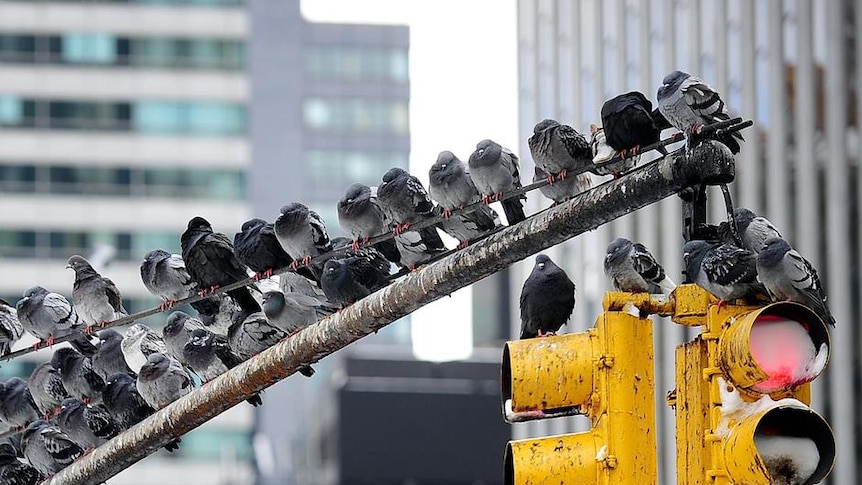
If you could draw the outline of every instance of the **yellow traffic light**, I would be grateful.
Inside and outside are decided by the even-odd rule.
[[[645,485],[656,484],[656,451],[654,395],[653,334],[652,320],[640,316],[631,299],[638,296],[625,293],[609,293],[605,300],[605,309],[592,329],[579,333],[507,342],[504,348],[502,367],[502,395],[504,415],[509,422],[583,413],[591,420],[592,428],[588,432],[514,441],[507,445],[504,462],[504,483],[521,485],[556,484]],[[607,311],[610,307],[622,310]]]
[[[835,456],[835,444],[831,430],[824,419],[808,408],[810,391],[809,385],[824,369],[829,357],[829,335],[825,325],[811,309],[797,303],[780,302],[762,306],[719,305],[696,285],[682,285],[675,293],[674,321],[688,325],[706,325],[701,336],[677,348],[677,387],[669,402],[676,408],[678,477],[679,485],[724,484],[766,485],[781,484],[806,485],[819,483],[831,470]]]

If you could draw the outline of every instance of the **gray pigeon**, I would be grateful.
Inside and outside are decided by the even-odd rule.
[[[656,287],[668,294],[677,286],[666,275],[662,267],[642,244],[633,242],[625,238],[617,238],[609,244],[604,262],[604,272],[616,291],[638,293],[643,292],[656,293]]]
[[[59,411],[59,407],[63,399],[70,397],[64,386],[61,375],[50,363],[43,363],[35,368],[28,379],[28,386],[32,398],[42,416],[46,419],[50,419]]]
[[[148,356],[154,353],[169,354],[161,336],[150,328],[142,324],[134,324],[127,329],[121,344],[121,349],[127,364],[133,373],[139,374],[142,366],[147,362]]]
[[[195,329],[191,334],[183,350],[184,361],[201,379],[205,383],[217,377],[242,362],[231,350],[225,337],[217,335],[205,329]],[[256,393],[245,400],[254,406],[258,406],[262,404],[260,393]]]
[[[41,473],[46,476],[52,476],[83,455],[83,449],[58,427],[43,420],[37,420],[30,424],[23,433],[21,439],[21,451],[29,463]]]
[[[424,240],[419,232],[413,231],[407,231],[395,237],[395,241],[401,256],[401,264],[411,270],[411,271],[432,259],[444,254],[449,250],[443,245],[442,240],[429,244]]]
[[[100,402],[104,381],[93,369],[90,358],[82,355],[72,348],[58,348],[52,356],[51,365],[59,371],[64,387],[71,397],[75,397],[87,402]]]
[[[39,419],[38,410],[29,390],[27,382],[19,377],[13,377],[6,381],[0,384],[0,419],[11,427],[22,429],[31,422]]]
[[[196,287],[195,283],[191,278],[180,254],[172,254],[160,249],[150,250],[145,256],[140,266],[141,279],[144,285],[149,292],[164,301],[160,307],[162,311],[173,306],[175,302],[192,296]]]
[[[161,353],[157,352],[149,355],[146,362],[138,374],[137,381],[137,388],[140,394],[149,405],[157,410],[162,408],[183,396],[193,391],[193,382],[191,378],[179,362]]]
[[[555,181],[553,184],[549,184],[539,187],[540,193],[547,198],[553,200],[555,205],[562,203],[581,193],[591,189],[591,180],[589,174],[583,173],[575,176],[568,176],[564,179]],[[548,179],[548,174],[539,167],[535,165],[534,170],[533,183]]]
[[[811,309],[826,323],[835,326],[835,320],[827,305],[827,297],[816,269],[785,240],[779,237],[773,237],[766,240],[756,259],[758,277],[775,301],[791,301],[799,303]]]
[[[357,249],[371,238],[389,232],[390,223],[377,202],[377,187],[370,187],[364,184],[354,183],[348,187],[344,195],[338,202],[337,211],[339,223],[342,228],[353,240],[353,247]],[[400,263],[400,256],[397,247],[392,239],[387,239],[374,244],[374,247],[384,255],[390,262]]]
[[[23,329],[44,342],[49,346],[53,345],[55,338],[63,337],[78,332],[84,333],[86,327],[76,311],[64,296],[51,292],[39,286],[27,289],[24,293],[23,298],[17,302],[16,306],[18,318],[22,325]],[[71,345],[85,355],[92,355],[96,349],[88,339],[82,336],[71,341]],[[40,348],[43,342],[37,342],[33,348]]]
[[[439,154],[436,163],[429,169],[429,190],[432,198],[438,202],[443,209],[442,214],[445,218],[441,225],[441,229],[451,236],[459,240],[462,246],[466,246],[470,241],[500,226],[500,220],[496,212],[486,206],[480,206],[476,209],[466,213],[460,213],[453,217],[452,212],[474,203],[479,202],[481,198],[467,170],[466,165],[451,152],[445,150]]]
[[[474,184],[482,197],[482,201],[487,205],[494,200],[500,200],[509,226],[522,221],[526,218],[521,200],[526,200],[526,196],[522,195],[502,200],[503,193],[521,188],[519,158],[514,153],[491,140],[486,139],[479,142],[475,150],[470,156],[468,162],[469,172]]]
[[[269,322],[265,314],[260,312],[249,315],[244,318],[238,314],[228,333],[228,343],[233,354],[243,361],[247,360],[279,342],[288,336],[286,332]],[[315,371],[308,365],[300,367],[299,372],[309,378]]]
[[[137,390],[136,377],[130,374],[117,374],[112,376],[106,381],[103,393],[103,404],[115,421],[119,429],[125,430],[138,423],[156,411],[147,403]],[[172,452],[178,449],[180,439],[178,438],[164,446],[167,451]]]
[[[4,355],[10,352],[12,347],[23,334],[23,327],[18,317],[16,308],[4,300],[0,298],[0,355]]]
[[[569,278],[563,269],[559,268],[546,254],[540,254],[536,256],[534,268],[524,283],[520,297],[521,339],[540,337],[555,334],[566,323],[574,309],[576,286]]]
[[[86,325],[90,326],[95,325],[103,326],[109,322],[129,315],[122,304],[122,298],[119,290],[112,281],[96,272],[87,260],[81,256],[75,255],[68,260],[68,268],[75,270],[75,280],[73,286],[72,294],[78,314]]]
[[[535,164],[548,174],[548,182],[553,184],[557,180],[564,180],[569,172],[576,172],[584,170],[592,164],[593,154],[589,143],[586,138],[569,125],[562,124],[552,119],[544,119],[535,125],[533,133],[528,140],[528,145]]]
[[[312,258],[331,251],[333,247],[324,222],[318,214],[303,204],[296,202],[282,207],[279,215],[274,223],[276,237],[284,250],[294,261],[290,264],[290,268],[296,270],[300,263],[311,268],[315,277],[319,277],[322,264],[309,265]]]
[[[693,240],[686,243],[683,247],[685,267],[685,272],[688,279],[707,291],[720,300],[720,304],[743,298],[752,301],[756,301],[767,295],[766,290],[757,280],[756,256],[753,252],[728,244],[721,243],[713,245],[705,241]]]
[[[435,206],[422,184],[417,178],[400,168],[395,167],[386,172],[377,191],[377,201],[389,221],[395,235],[399,236],[410,230],[412,225],[429,220],[440,214],[439,207]],[[434,225],[414,230],[425,246],[432,248],[445,248],[443,242]],[[408,257],[401,252],[401,246],[395,241],[401,255],[401,264],[407,265],[404,259]]]
[[[268,291],[263,294],[263,307],[264,313],[270,324],[287,334],[290,335],[314,323],[331,311],[321,310],[327,306],[317,298],[299,293],[284,293],[280,291]],[[326,271],[324,268],[324,276]]]
[[[61,409],[55,420],[55,424],[83,449],[88,450],[100,446],[118,434],[122,430],[108,411],[100,405],[92,406],[74,398],[67,398],[61,404]]]
[[[745,208],[736,208],[733,212],[733,221],[744,248],[755,253],[759,253],[762,249],[767,239],[774,238],[780,238],[781,234],[769,220],[756,214],[750,210]],[[729,244],[737,244],[732,235],[729,225],[731,221],[720,223],[719,228],[722,241]]]
[[[183,350],[190,337],[192,332],[196,329],[201,329],[205,328],[202,322],[181,311],[175,311],[168,316],[165,326],[162,331],[163,340],[167,351],[167,355],[175,359],[184,365],[187,365],[183,357]]]
[[[604,129],[594,124],[590,124],[591,134],[590,145],[593,156],[592,162],[596,167],[590,170],[597,175],[611,175],[616,179],[636,166],[640,158],[639,155],[629,158],[624,158],[614,162],[610,162],[618,153],[607,144],[606,133]]]
[[[11,442],[11,440],[7,439],[0,443],[0,483],[7,485],[36,485],[44,480],[44,476],[32,466],[21,461],[17,458],[19,451]]]
[[[672,126],[683,132],[691,145],[691,135],[701,126],[731,119],[724,102],[716,91],[701,79],[681,71],[674,71],[666,76],[663,80],[663,85],[657,90],[658,108],[660,112]],[[743,138],[739,131],[721,136],[716,140],[726,145],[734,155],[740,151],[740,142]]]
[[[95,371],[105,380],[111,376],[120,373],[132,373],[125,359],[122,349],[123,335],[112,329],[105,329],[98,333],[100,341],[97,352],[91,358],[92,366]]]

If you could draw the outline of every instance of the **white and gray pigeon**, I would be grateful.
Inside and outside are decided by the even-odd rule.
[[[139,374],[142,366],[147,362],[148,356],[154,353],[169,355],[164,341],[158,333],[143,324],[134,324],[127,329],[121,344],[121,348],[127,364],[134,373]]]
[[[733,212],[733,221],[744,248],[755,253],[759,253],[762,249],[767,239],[775,237],[781,238],[781,234],[769,220],[756,214],[751,210],[744,208],[736,208]],[[719,231],[723,242],[731,244],[737,244],[730,230],[730,221],[722,222],[719,226]]]
[[[160,308],[164,309],[172,307],[175,302],[193,295],[196,285],[190,276],[181,255],[170,253],[161,249],[155,249],[150,251],[145,255],[140,267],[141,278],[144,285],[149,292],[163,301]]]
[[[84,324],[89,326],[100,325],[129,315],[123,306],[120,292],[116,285],[108,278],[101,276],[90,264],[86,259],[78,255],[73,255],[68,261],[68,268],[75,270],[75,278],[72,291],[72,296],[75,303],[75,307]]]
[[[105,380],[114,375],[120,373],[130,373],[132,372],[125,359],[122,349],[123,335],[117,331],[112,329],[106,329],[98,332],[99,343],[97,352],[91,358],[92,368]]]
[[[4,355],[10,352],[13,345],[19,340],[23,333],[23,327],[18,317],[16,308],[3,299],[0,299],[0,355]]]
[[[290,265],[293,270],[297,269],[300,263],[310,267],[318,279],[322,268],[322,263],[309,266],[312,258],[331,251],[333,247],[323,219],[315,212],[302,203],[295,202],[284,206],[280,210],[280,214],[274,222],[275,234],[284,251],[294,260]]]
[[[502,225],[496,212],[487,206],[480,206],[469,212],[452,215],[452,211],[460,209],[482,200],[464,163],[451,152],[443,151],[438,156],[437,160],[429,170],[429,190],[431,197],[439,203],[444,217],[441,227],[446,233],[460,241],[463,247],[470,241]]]
[[[280,291],[266,291],[263,296],[263,311],[270,324],[290,335],[314,323],[327,314],[333,310],[324,310],[328,306],[317,298],[299,293],[284,293]]]
[[[109,412],[100,405],[92,406],[74,398],[67,398],[61,404],[60,411],[55,419],[54,423],[79,445],[86,450],[90,450],[102,445],[119,433],[121,429]]]
[[[59,411],[59,407],[63,399],[70,397],[64,386],[61,375],[50,363],[42,363],[33,370],[28,379],[28,388],[40,414],[46,419],[50,419]]]
[[[87,402],[97,403],[101,401],[101,392],[104,386],[104,381],[93,368],[90,358],[82,355],[72,348],[65,347],[55,350],[51,360],[51,365],[59,371],[64,387],[71,397],[75,397]]]
[[[415,231],[407,231],[394,237],[394,239],[401,255],[401,265],[411,270],[413,270],[423,264],[449,251],[443,244],[441,239],[439,243],[435,242],[431,244],[421,237],[420,233]]]
[[[357,249],[373,237],[388,233],[390,229],[390,224],[377,201],[377,188],[358,183],[354,183],[349,186],[337,205],[337,211],[339,223],[342,228],[353,240],[353,247]],[[393,239],[387,239],[373,245],[379,251],[391,262],[400,263],[400,255]]]
[[[554,201],[554,206],[569,200],[575,196],[590,189],[591,185],[590,175],[586,173],[582,173],[575,176],[568,176],[564,179],[555,181],[553,184],[547,184],[539,187],[539,192],[547,198]],[[539,167],[535,165],[534,170],[533,183],[548,179],[548,174]]]
[[[756,264],[759,280],[765,286],[774,301],[792,301],[803,305],[811,309],[826,323],[834,327],[835,320],[828,307],[826,295],[817,271],[810,262],[803,257],[785,240],[779,237],[773,237],[766,240],[762,249],[757,255]]]
[[[727,120],[731,118],[724,102],[718,93],[702,79],[681,71],[674,71],[664,77],[662,86],[657,90],[658,109],[671,125],[684,133],[691,146],[691,134],[701,126]],[[734,154],[740,151],[740,142],[744,139],[738,131],[733,133],[720,136],[716,139],[727,146]]]
[[[85,325],[74,308],[64,296],[50,291],[40,286],[28,288],[24,293],[22,299],[17,302],[16,306],[18,318],[24,330],[46,343],[49,346],[53,345],[55,338],[63,337],[76,332],[84,332]],[[88,339],[82,336],[71,341],[71,345],[86,355],[92,355],[96,349]],[[43,342],[37,342],[33,348],[40,348]]]
[[[757,301],[767,296],[766,289],[757,279],[756,256],[753,252],[728,244],[720,243],[714,245],[702,240],[693,240],[687,242],[683,247],[685,270],[688,279],[695,283],[723,302],[729,302],[739,299],[745,299],[749,301]]]
[[[64,432],[58,427],[43,420],[36,420],[26,428],[21,437],[21,450],[26,460],[41,473],[46,476],[52,476],[70,464],[83,455],[84,450],[77,444]]]
[[[137,378],[137,388],[140,394],[149,405],[157,410],[161,409],[179,398],[193,391],[193,382],[190,376],[179,362],[161,353],[157,352],[149,355],[146,362],[142,367]]]
[[[509,226],[522,221],[526,218],[521,200],[526,200],[526,196],[521,195],[501,200],[504,193],[521,188],[520,168],[518,156],[494,141],[486,139],[479,142],[468,160],[469,173],[483,201],[486,205],[495,200],[501,201],[502,207]]]
[[[39,419],[38,409],[32,397],[26,381],[18,377],[13,377],[4,382],[0,382],[0,420],[13,428],[23,429],[30,423]]]
[[[192,332],[196,329],[201,329],[205,328],[202,322],[186,313],[181,311],[175,311],[170,314],[167,319],[166,324],[162,331],[162,337],[167,351],[167,355],[175,359],[184,365],[189,365],[184,361],[183,350],[190,337]]]
[[[589,143],[585,137],[572,127],[552,119],[544,119],[534,126],[533,134],[528,138],[528,145],[535,164],[548,174],[547,180],[551,183],[565,179],[569,172],[583,171],[592,164],[593,154]]]
[[[603,266],[605,274],[616,291],[639,293],[644,292],[654,293],[661,292],[669,294],[676,286],[671,279],[667,277],[664,270],[643,244],[633,242],[625,238],[617,238],[609,244]]]

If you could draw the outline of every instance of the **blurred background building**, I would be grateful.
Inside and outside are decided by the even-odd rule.
[[[536,121],[549,117],[567,122],[579,130],[587,130],[591,121],[600,124],[599,112],[603,101],[625,91],[640,90],[653,100],[664,76],[677,68],[701,76],[722,94],[731,111],[755,121],[754,127],[744,131],[745,142],[737,164],[737,180],[732,186],[736,205],[747,207],[769,218],[789,241],[820,270],[838,326],[832,333],[832,356],[825,377],[814,384],[814,406],[833,426],[838,450],[837,465],[828,483],[841,484],[858,483],[860,410],[853,404],[859,396],[860,300],[859,274],[862,245],[859,122],[862,80],[862,6],[851,0],[820,2],[809,0],[649,0],[574,0],[518,0],[518,11],[521,154],[529,153],[526,141]],[[602,294],[607,288],[599,256],[614,237],[623,236],[645,243],[675,281],[681,280],[681,203],[675,196],[552,249],[551,254],[561,260],[581,291],[569,332],[591,326],[599,312]],[[673,388],[674,347],[694,334],[668,321],[660,321],[655,333],[661,483],[675,482],[674,416],[665,403],[664,392]],[[579,429],[584,424],[575,417],[550,423],[515,426],[516,438]],[[524,279],[531,265],[521,264],[511,286]],[[725,219],[721,204],[712,204],[712,221]]]

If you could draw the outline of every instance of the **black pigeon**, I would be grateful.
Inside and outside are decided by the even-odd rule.
[[[100,341],[97,352],[91,358],[91,363],[94,370],[104,379],[118,373],[128,373],[132,372],[127,363],[122,350],[123,335],[112,329],[106,329],[99,332],[98,336]]]
[[[100,446],[118,434],[122,430],[107,409],[100,405],[92,406],[74,398],[67,398],[61,403],[61,407],[54,423],[80,446],[85,449],[92,449]]]
[[[232,242],[223,234],[214,232],[208,221],[201,217],[195,217],[189,221],[186,231],[181,236],[182,257],[185,262],[187,271],[200,290],[207,291],[241,281],[248,278],[246,269],[235,257]],[[247,313],[260,312],[259,305],[247,287],[241,287],[226,292]]]
[[[53,367],[50,363],[43,363],[35,368],[28,379],[28,386],[32,398],[42,416],[46,419],[50,419],[59,411],[59,407],[62,401],[69,396],[63,384],[62,378],[58,370]]]
[[[348,187],[344,195],[339,201],[337,207],[338,219],[343,230],[353,238],[353,247],[358,249],[360,245],[368,241],[372,237],[388,233],[390,224],[377,201],[377,187],[373,188],[363,184],[355,183]],[[400,254],[394,240],[388,238],[373,245],[379,251],[390,261],[396,264],[400,262]]]
[[[743,248],[755,253],[759,253],[768,239],[782,237],[777,228],[766,218],[759,216],[749,209],[740,207],[733,210],[732,221],[724,221],[718,225],[719,238],[722,242],[730,244],[737,245],[741,242]],[[736,241],[731,230],[731,222],[735,225],[736,231],[741,241]]]
[[[80,399],[85,402],[101,402],[101,392],[104,386],[104,380],[93,368],[90,358],[84,356],[71,348],[60,348],[55,351],[52,357],[51,365],[60,372],[63,384],[70,396]]]
[[[271,272],[288,267],[295,260],[284,251],[275,234],[274,225],[262,219],[254,218],[243,223],[241,230],[234,235],[234,252],[238,260],[256,272],[258,278],[273,276]]]
[[[0,382],[0,420],[9,425],[16,428],[22,429],[31,422],[35,421],[39,418],[38,409],[31,395],[27,381],[17,377],[13,377],[4,382]]]
[[[520,312],[522,324],[520,338],[523,339],[554,334],[567,322],[574,308],[575,302],[575,284],[569,279],[564,270],[560,268],[547,256],[539,253],[536,257],[534,268],[524,283],[520,297]]]
[[[337,259],[330,259],[325,263],[321,281],[321,286],[328,300],[344,307],[348,306],[370,294],[382,288],[388,284],[389,266],[386,260],[381,261],[371,255],[364,255],[357,252],[353,255]]]
[[[132,374],[116,374],[107,378],[103,392],[103,404],[113,418],[120,430],[126,430],[153,414],[155,410],[147,403],[137,390],[136,376]],[[164,446],[167,451],[172,452],[178,449],[180,439],[178,438]]]
[[[41,482],[44,478],[43,474],[30,465],[18,460],[18,449],[7,439],[0,443],[0,484],[9,485],[35,485]]]
[[[37,420],[29,425],[22,434],[21,441],[21,450],[24,456],[31,465],[44,475],[51,476],[55,474],[83,455],[83,449],[77,444],[64,432],[59,428],[43,420]]]
[[[606,101],[603,105],[601,111],[602,122],[607,144],[614,150],[620,152],[623,157],[628,153],[635,155],[639,154],[641,148],[659,142],[661,130],[652,116],[653,111],[652,104],[641,92],[633,91],[616,96]],[[659,150],[664,156],[668,153],[662,146]]]

